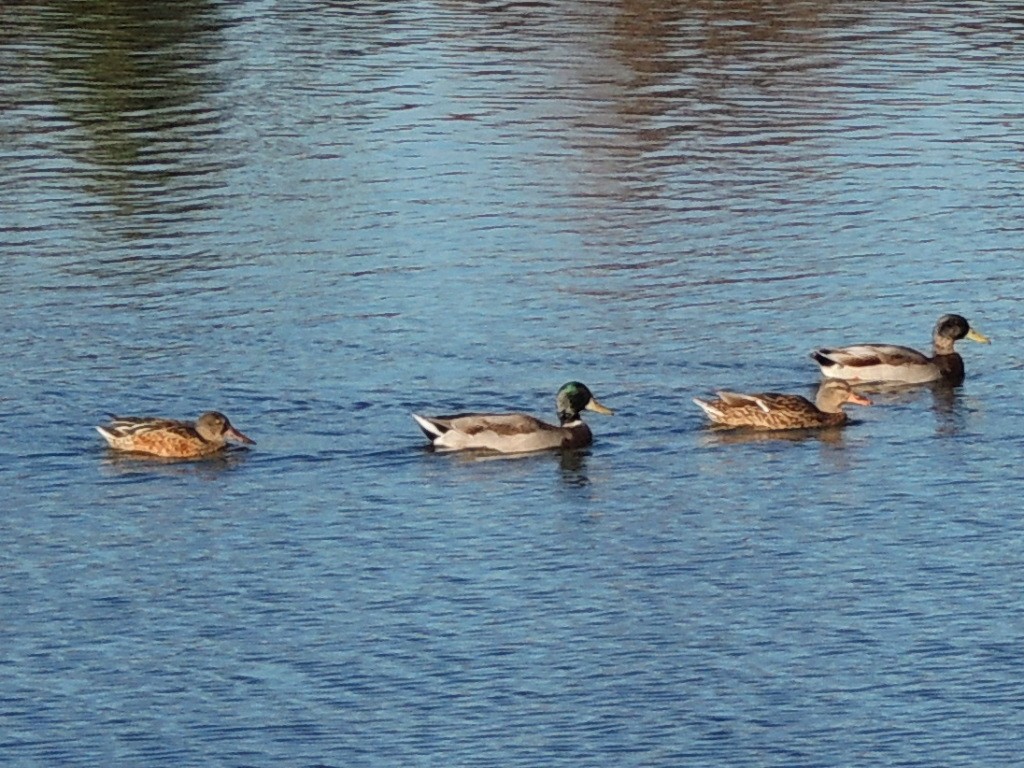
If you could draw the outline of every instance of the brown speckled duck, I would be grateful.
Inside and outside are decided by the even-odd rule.
[[[226,449],[229,440],[254,446],[254,441],[232,426],[227,417],[218,412],[208,412],[201,415],[195,423],[154,417],[123,417],[111,416],[112,420],[108,425],[95,427],[111,448],[120,451],[150,454],[166,458],[196,458],[214,454]]]
[[[556,426],[523,413],[495,414],[474,413],[434,417],[426,417],[413,414],[415,420],[437,450],[478,450],[502,453],[521,453],[560,448],[569,449],[585,447],[592,442],[592,432],[579,416],[584,409],[603,414],[613,414],[612,410],[599,403],[585,384],[573,381],[562,386],[556,396],[556,405],[560,424]]]
[[[846,382],[835,380],[827,380],[820,385],[814,404],[800,395],[772,393],[745,394],[729,392],[718,392],[718,399],[709,402],[694,397],[694,402],[701,407],[714,424],[727,427],[745,427],[764,430],[802,429],[839,426],[846,423],[847,416],[842,407],[847,403],[870,405],[870,400],[854,392]]]
[[[824,377],[857,382],[888,382],[902,384],[918,384],[942,380],[956,386],[962,384],[965,375],[963,360],[954,348],[955,341],[965,339],[988,344],[989,339],[969,326],[968,321],[960,315],[950,314],[940,317],[933,331],[933,346],[934,356],[930,357],[910,347],[885,344],[865,344],[836,348],[824,348],[813,351],[810,355],[818,364]]]

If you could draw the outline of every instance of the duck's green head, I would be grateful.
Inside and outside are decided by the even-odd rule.
[[[578,420],[580,412],[585,409],[608,415],[613,414],[612,410],[599,403],[586,385],[576,381],[570,381],[562,386],[556,396],[556,407],[560,422],[564,424]]]

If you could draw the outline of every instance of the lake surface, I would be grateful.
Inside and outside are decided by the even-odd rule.
[[[1024,742],[1024,544],[1020,317],[1024,231],[1024,15],[1010,4],[813,2],[186,2],[12,3],[0,10],[0,332],[4,341],[0,387],[0,755],[7,766],[1018,766]],[[813,392],[815,346],[880,340],[926,348],[937,316],[963,313],[993,344],[960,344],[968,374],[961,389],[881,394],[843,433],[785,439],[712,433],[691,399],[719,388]],[[617,415],[589,419],[597,439],[588,451],[480,461],[429,452],[409,413],[518,409],[554,419],[554,392],[568,379],[583,380]],[[259,445],[210,462],[160,463],[110,455],[93,429],[109,412],[189,418],[218,408]]]

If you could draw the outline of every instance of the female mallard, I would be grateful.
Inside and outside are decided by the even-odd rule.
[[[824,377],[857,382],[888,382],[911,384],[944,381],[954,385],[962,384],[964,377],[964,366],[962,358],[954,349],[955,342],[963,338],[982,343],[989,343],[989,339],[971,328],[966,319],[958,315],[953,314],[940,316],[933,333],[934,357],[929,357],[909,347],[881,344],[865,344],[832,349],[817,349],[810,356],[818,363]]]
[[[765,430],[800,429],[839,426],[846,423],[848,417],[842,409],[846,402],[870,406],[870,400],[852,391],[848,383],[837,380],[827,380],[820,386],[814,403],[799,395],[771,393],[745,394],[726,392],[717,392],[719,399],[709,402],[694,398],[694,402],[701,407],[714,424],[730,427],[747,427]]]
[[[575,381],[564,384],[556,395],[556,404],[560,425],[555,426],[523,413],[501,414],[464,414],[436,417],[427,417],[411,414],[435,448],[447,450],[479,449],[505,453],[519,453],[558,448],[569,449],[584,447],[593,441],[591,430],[580,418],[581,411],[588,410],[610,415],[613,411],[599,403],[584,384]]]
[[[229,440],[254,445],[254,441],[232,426],[227,417],[218,412],[208,412],[201,415],[195,423],[168,419],[147,417],[123,417],[111,416],[112,420],[109,425],[96,427],[111,448],[122,451],[151,454],[167,458],[195,458],[210,455],[225,449]]]

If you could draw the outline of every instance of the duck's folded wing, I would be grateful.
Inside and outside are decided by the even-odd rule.
[[[717,396],[726,406],[735,407],[752,406],[756,407],[767,414],[771,410],[765,396],[731,392],[727,391],[718,391]]]
[[[161,431],[169,429],[173,430],[188,426],[179,421],[149,417],[121,417],[113,416],[106,429],[120,436],[135,435],[143,434],[155,431]]]
[[[135,440],[160,437],[164,439],[183,439],[187,441],[197,441],[206,442],[196,430],[193,424],[179,420],[142,417],[120,417],[111,422],[108,428],[119,437],[129,437]]]
[[[517,414],[468,414],[442,418],[448,427],[468,435],[473,435],[485,432],[490,432],[502,436],[516,436],[557,429],[558,428],[526,414]]]
[[[800,395],[771,393],[764,393],[759,396],[770,412],[776,413],[783,412],[794,414],[816,414],[818,410],[814,403]]]
[[[817,350],[815,356],[818,362],[855,368],[864,368],[882,365],[896,366],[926,364],[930,362],[929,358],[917,350],[905,346],[878,344],[856,345],[838,348]]]

